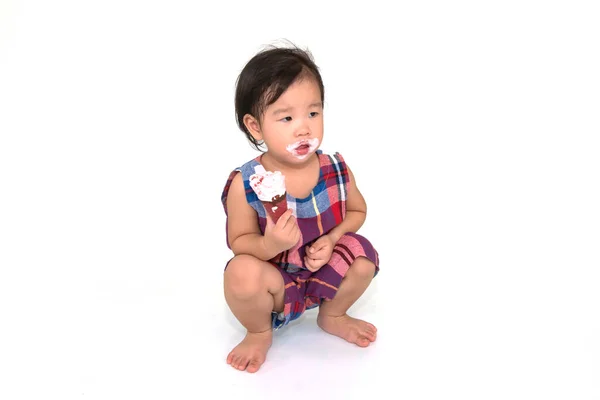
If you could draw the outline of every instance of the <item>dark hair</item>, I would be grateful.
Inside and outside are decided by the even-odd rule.
[[[250,114],[259,121],[264,114],[266,108],[277,100],[294,82],[305,77],[314,79],[319,87],[321,95],[321,102],[324,103],[324,87],[319,70],[313,60],[312,54],[307,50],[303,50],[295,46],[289,47],[273,47],[258,52],[245,66],[236,80],[235,101],[235,110],[238,127],[243,131],[250,142],[257,150],[261,151],[262,141],[257,141],[250,133],[244,124],[243,119],[246,114]]]

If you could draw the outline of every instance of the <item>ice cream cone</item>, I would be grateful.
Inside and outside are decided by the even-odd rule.
[[[258,165],[254,168],[256,173],[250,176],[250,184],[257,196],[264,206],[268,214],[275,223],[287,209],[285,178],[280,171],[270,172],[272,171],[266,171],[262,165]]]
[[[277,196],[271,202],[263,201],[262,202],[267,212],[275,224],[284,212],[288,209],[287,206],[286,194],[284,193],[283,195]]]

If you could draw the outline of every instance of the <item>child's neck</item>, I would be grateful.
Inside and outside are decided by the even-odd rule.
[[[293,174],[304,170],[312,165],[316,159],[318,157],[316,153],[313,153],[300,164],[289,164],[282,162],[272,157],[268,152],[261,155],[260,162],[265,168],[266,170],[277,171],[281,171],[285,175],[286,173]]]

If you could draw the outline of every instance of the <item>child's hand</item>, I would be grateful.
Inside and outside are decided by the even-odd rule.
[[[289,209],[285,212],[281,216],[275,225],[269,216],[267,216],[267,222],[264,235],[265,245],[269,250],[277,254],[289,249],[296,245],[300,239],[301,234],[295,218],[292,214],[292,209]]]
[[[318,270],[330,260],[333,249],[335,244],[329,235],[323,235],[314,242],[310,247],[306,249],[306,255],[304,259],[306,266],[310,271],[314,272]]]

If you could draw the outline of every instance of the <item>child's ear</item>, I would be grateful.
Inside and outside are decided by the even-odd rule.
[[[263,139],[262,137],[262,133],[261,131],[259,122],[252,115],[248,114],[244,115],[243,120],[244,124],[250,133],[257,141],[261,141]]]

